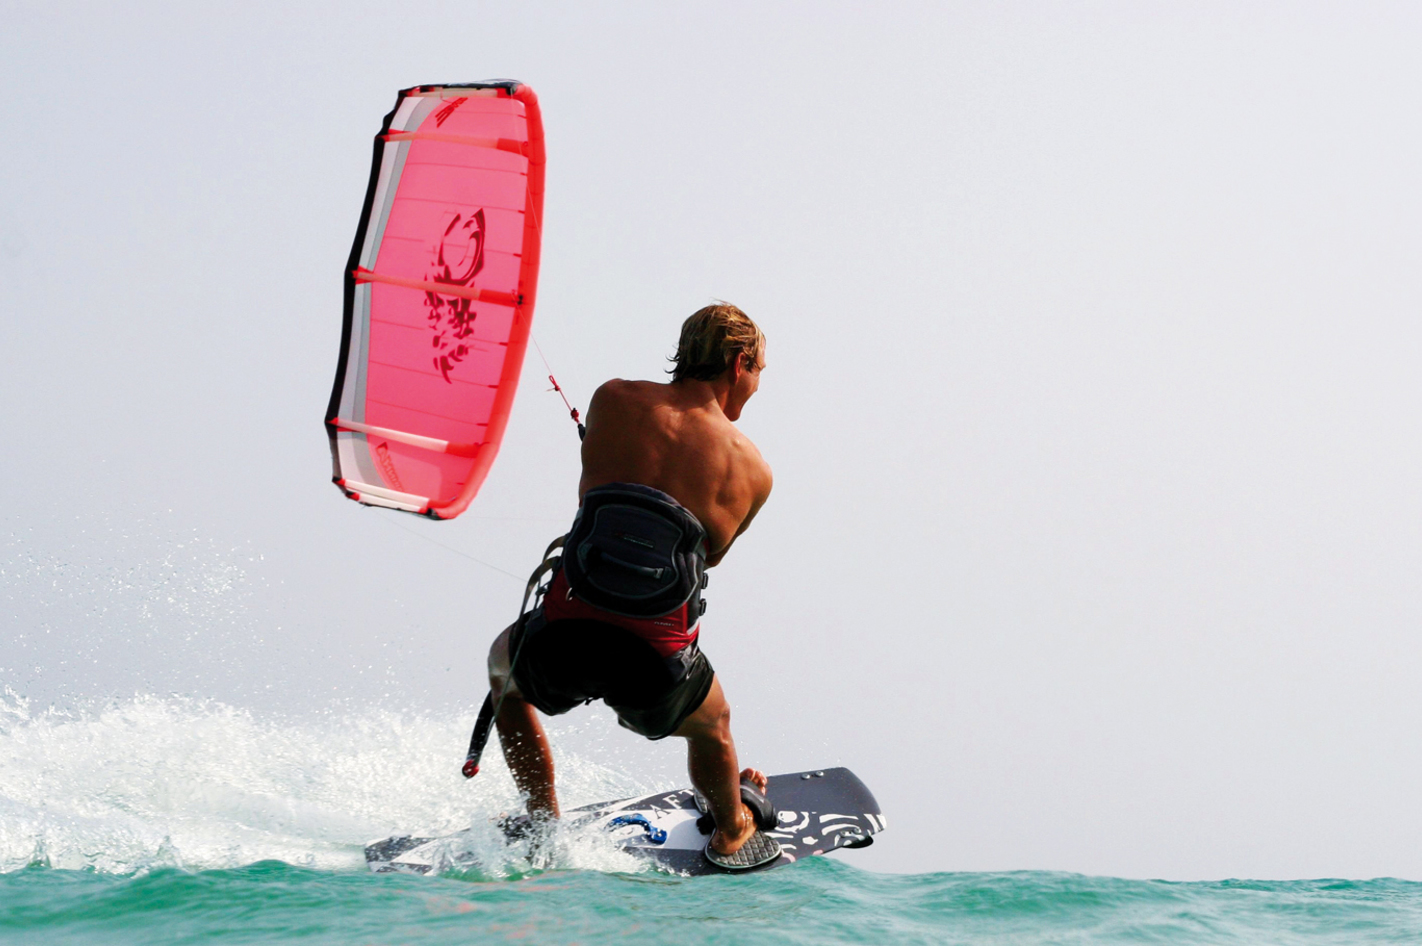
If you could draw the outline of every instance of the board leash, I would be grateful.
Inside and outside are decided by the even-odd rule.
[[[496,701],[491,689],[482,705],[475,724],[466,758],[460,770],[466,779],[471,778],[479,772],[481,758],[491,731],[496,721],[513,680],[513,673],[525,642],[524,631],[528,617],[532,612],[527,608],[531,597],[534,601],[535,610],[549,587],[539,583],[561,563],[561,550],[567,535],[556,537],[547,548],[542,562],[528,580],[519,615],[510,632],[510,644],[517,636],[517,642],[511,654],[507,675]]]

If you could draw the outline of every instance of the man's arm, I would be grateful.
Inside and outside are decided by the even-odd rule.
[[[735,533],[725,546],[707,558],[706,567],[713,567],[721,561],[739,536],[747,530],[756,515],[766,502],[773,486],[773,478],[769,465],[757,455],[758,474],[754,497],[749,511],[738,527]]]

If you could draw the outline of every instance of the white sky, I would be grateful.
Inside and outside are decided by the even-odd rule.
[[[322,418],[338,350],[342,273],[368,176],[371,139],[401,86],[512,76],[534,85],[543,104],[549,151],[545,246],[535,335],[575,402],[608,377],[658,377],[682,318],[714,297],[741,304],[769,333],[769,370],[742,423],[777,472],[773,499],[713,579],[703,642],[730,695],[743,761],[776,771],[846,763],[877,792],[892,829],[853,862],[880,870],[1059,869],[1130,876],[1422,876],[1418,678],[1422,668],[1419,206],[1422,16],[1414,4],[714,4],[251,4],[227,17],[202,5],[1,3],[0,400],[3,619],[0,681],[40,700],[173,691],[291,712],[369,698],[424,711],[478,706],[482,651],[516,610],[521,583],[425,540],[523,575],[572,515],[577,439],[532,352],[501,458],[469,515],[443,525],[358,507],[332,487]],[[641,747],[606,721],[579,751],[609,746],[675,773],[681,744]]]

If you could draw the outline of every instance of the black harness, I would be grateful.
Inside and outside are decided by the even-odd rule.
[[[573,595],[605,611],[627,617],[644,618],[662,617],[689,603],[689,615],[694,619],[706,610],[700,595],[705,584],[706,532],[699,520],[667,493],[639,484],[613,483],[587,490],[566,540],[561,564]]]

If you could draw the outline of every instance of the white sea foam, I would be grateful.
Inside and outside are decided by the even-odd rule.
[[[270,858],[323,869],[360,869],[364,843],[391,834],[443,836],[475,825],[461,843],[477,858],[479,873],[496,876],[528,868],[519,848],[506,849],[490,820],[522,806],[494,744],[477,779],[466,782],[458,772],[459,755],[472,723],[472,716],[421,716],[381,710],[334,711],[301,718],[263,717],[216,702],[144,695],[85,711],[33,711],[27,700],[8,690],[0,700],[0,872],[39,862],[62,868],[124,873],[161,866],[201,869],[236,866]],[[559,759],[559,790],[565,807],[656,790],[605,764],[565,756]],[[558,835],[547,866],[637,870],[636,862],[591,833]]]

